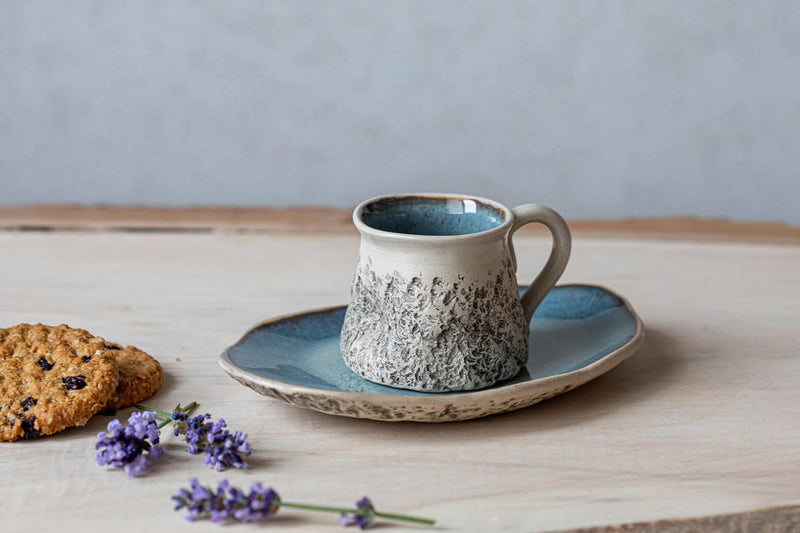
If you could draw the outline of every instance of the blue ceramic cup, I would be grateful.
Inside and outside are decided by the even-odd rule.
[[[409,194],[377,197],[362,203],[355,210],[352,218],[361,235],[359,258],[341,338],[341,350],[346,364],[362,377],[389,386],[431,392],[479,389],[516,375],[526,365],[528,350],[528,324],[535,309],[560,276],[568,261],[571,244],[570,232],[563,218],[550,208],[530,203],[511,209],[489,199],[456,194]],[[533,222],[543,223],[553,234],[553,247],[547,263],[520,300],[512,236],[520,226]]]

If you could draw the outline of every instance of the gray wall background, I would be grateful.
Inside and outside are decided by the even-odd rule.
[[[375,194],[407,191],[459,191],[488,196],[512,205],[532,201],[552,205],[569,218],[682,215],[800,223],[800,4],[797,0],[751,1],[410,1],[175,1],[171,0],[38,2],[0,2],[0,205],[40,203],[192,205],[350,205]]]

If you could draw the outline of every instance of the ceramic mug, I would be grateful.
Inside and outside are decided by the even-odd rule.
[[[443,392],[483,388],[515,375],[526,365],[528,354],[528,326],[533,312],[564,271],[571,251],[571,236],[565,220],[550,208],[530,203],[511,209],[485,198],[453,194],[414,194],[377,197],[361,203],[355,210],[352,218],[361,235],[359,258],[341,336],[340,348],[347,366],[368,380],[394,387],[430,392]],[[553,237],[553,246],[546,265],[520,299],[516,275],[516,260],[511,238],[518,228],[533,221],[546,225]]]

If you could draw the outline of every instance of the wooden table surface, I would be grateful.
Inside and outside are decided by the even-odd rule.
[[[178,438],[164,436],[166,454],[139,479],[98,467],[93,458],[95,438],[111,418],[97,415],[86,426],[32,441],[0,444],[0,531],[220,531],[210,522],[188,524],[173,510],[170,496],[192,476],[212,485],[223,478],[246,487],[256,480],[272,486],[287,500],[345,506],[368,494],[380,509],[436,518],[436,531],[727,531],[800,531],[800,236],[796,228],[685,219],[607,223],[574,222],[573,255],[561,283],[585,282],[603,285],[626,296],[645,322],[647,336],[641,350],[609,373],[567,394],[520,411],[467,422],[439,424],[387,423],[336,417],[291,407],[261,396],[230,379],[216,366],[219,353],[255,324],[273,316],[346,303],[359,240],[343,212],[334,210],[200,210],[190,211],[39,208],[0,208],[0,324],[66,323],[119,343],[136,345],[157,357],[165,369],[165,386],[148,404],[165,409],[196,399],[204,410],[249,434],[254,450],[248,470],[217,473],[184,452]],[[334,516],[285,509],[268,525],[274,531],[340,531]],[[516,238],[520,282],[532,279],[551,243],[542,233],[526,232]],[[392,524],[386,531],[421,530]],[[265,526],[236,525],[238,532]]]

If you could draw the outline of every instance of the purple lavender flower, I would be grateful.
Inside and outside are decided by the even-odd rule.
[[[242,458],[242,455],[249,456],[252,450],[250,445],[246,440],[248,436],[240,431],[230,433],[226,428],[225,420],[221,419],[212,425],[207,435],[207,441],[205,463],[218,471],[222,470],[225,466],[232,466],[236,468],[246,468],[247,465]]]
[[[356,525],[362,530],[369,526],[375,516],[375,510],[373,504],[367,497],[364,497],[356,502],[357,511],[354,514],[342,513],[339,519],[339,524],[346,527],[352,525]]]
[[[210,423],[206,423],[206,420],[210,419],[211,415],[207,413],[189,418],[187,414],[179,411],[173,412],[172,419],[176,422],[173,433],[177,436],[183,434],[188,445],[186,451],[192,454],[196,454],[203,450]]]
[[[189,511],[183,516],[188,520],[192,521],[202,518],[209,518],[215,522],[219,522],[226,518],[244,522],[257,522],[265,519],[273,515],[279,510],[281,504],[280,497],[272,488],[265,488],[259,483],[253,483],[248,494],[232,486],[225,479],[219,482],[216,491],[200,484],[196,478],[191,478],[189,489],[181,488],[172,498],[176,503],[175,511],[185,508]]]
[[[128,419],[128,426],[124,427],[117,418],[107,424],[107,432],[98,433],[96,446],[97,452],[95,456],[98,465],[102,466],[106,465],[116,468],[124,467],[127,476],[138,476],[154,461],[162,455],[163,450],[159,444],[160,433],[157,427],[154,413],[148,412],[133,412]]]
[[[275,514],[282,508],[290,508],[308,511],[340,513],[339,524],[345,526],[356,525],[361,529],[368,527],[375,517],[427,525],[434,525],[435,521],[427,518],[383,512],[376,512],[371,501],[366,496],[356,503],[356,509],[334,507],[282,501],[278,494],[271,488],[262,486],[258,481],[252,485],[248,493],[232,486],[224,479],[218,483],[216,490],[200,484],[196,478],[191,478],[189,488],[180,488],[172,498],[176,503],[175,510],[186,509],[185,518],[190,521],[207,518],[217,523],[226,519],[244,522],[258,522],[266,519]]]
[[[263,520],[273,515],[279,510],[281,502],[279,495],[270,487],[263,487],[260,483],[256,482],[251,487],[249,492],[246,496],[240,491],[232,487],[228,489],[229,495],[229,502],[231,502],[233,509],[233,518],[243,522],[255,522]]]
[[[246,440],[248,435],[238,431],[231,433],[227,430],[225,420],[221,419],[214,423],[207,421],[211,418],[208,413],[189,418],[186,413],[179,411],[174,411],[172,417],[175,422],[175,435],[183,434],[187,443],[187,452],[195,454],[205,451],[205,463],[218,471],[230,466],[237,468],[246,468],[248,464],[244,461],[243,456],[249,456],[253,450]]]
[[[214,491],[207,487],[200,484],[196,477],[189,480],[190,484],[190,489],[180,488],[176,494],[171,498],[176,501],[175,511],[186,507],[188,511],[183,517],[191,521],[211,516],[225,509],[224,492]],[[219,515],[215,521],[219,521],[223,518]]]

